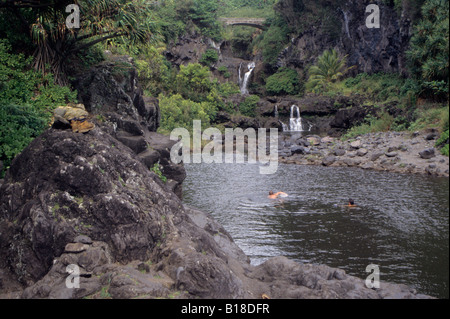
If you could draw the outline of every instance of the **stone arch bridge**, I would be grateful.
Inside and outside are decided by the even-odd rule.
[[[265,24],[266,19],[264,18],[219,18],[219,21],[223,23],[228,26],[229,25],[233,26],[236,25],[240,25],[253,27],[265,30],[268,28]]]

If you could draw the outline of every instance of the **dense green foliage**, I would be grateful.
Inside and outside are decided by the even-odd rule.
[[[31,68],[32,58],[27,58],[22,54],[11,54],[11,45],[5,40],[0,40],[0,159],[4,164],[6,169],[14,157],[48,126],[51,119],[53,109],[57,106],[67,104],[67,102],[74,102],[76,98],[76,92],[72,92],[68,87],[63,87],[56,85],[52,74],[43,75],[42,73],[35,71]]]
[[[387,102],[396,101],[408,107],[412,106],[415,101],[415,96],[419,89],[416,82],[410,79],[406,79],[397,74],[390,73],[379,73],[370,75],[366,73],[361,73],[356,76],[348,78],[329,87],[329,92],[339,92],[345,94],[358,94],[366,97],[368,101],[377,102]]]
[[[214,40],[221,40],[221,29],[217,14],[219,6],[219,2],[215,0],[193,0],[193,8],[192,6],[190,17],[195,24],[200,28],[201,33],[209,37]]]
[[[446,131],[442,133],[439,139],[437,140],[436,145],[437,147],[441,147],[441,153],[444,155],[449,156],[449,129],[446,130]]]
[[[414,27],[414,35],[411,40],[411,48],[408,53],[408,57],[410,62],[410,69],[413,76],[418,80],[422,87],[422,96],[429,97],[448,100],[449,61],[449,4],[448,0],[426,0],[422,8],[422,20]]]
[[[209,126],[211,118],[215,115],[216,110],[214,104],[207,102],[196,102],[183,98],[180,94],[176,94],[169,97],[162,95],[159,97],[160,101],[160,109],[162,114],[164,114],[161,119],[161,132],[168,133],[176,128],[184,128],[191,130],[193,126],[193,120],[202,120],[202,127],[205,128]]]
[[[127,37],[133,41],[148,42],[153,32],[150,17],[150,7],[145,0],[130,1],[126,0],[64,0],[62,1],[45,1],[38,6],[28,2],[16,2],[11,6],[0,10],[0,16],[8,22],[0,26],[0,34],[8,33],[7,29],[14,25],[22,32],[29,35],[29,39],[34,45],[34,68],[44,73],[51,71],[54,75],[59,84],[67,84],[65,69],[68,58],[100,42],[120,37]],[[80,7],[79,28],[67,28],[67,18],[66,7],[74,3]]]
[[[239,111],[242,115],[252,117],[256,116],[255,115],[255,109],[260,99],[258,96],[254,95],[250,95],[245,98],[245,100],[239,106]]]
[[[132,54],[135,59],[135,63],[137,67],[139,75],[139,83],[144,88],[146,95],[157,97],[160,93],[165,92],[170,88],[174,77],[174,73],[170,64],[162,54],[164,47],[148,46],[139,46],[135,47],[135,52]],[[125,54],[126,50],[120,53]]]
[[[205,51],[199,61],[202,64],[206,66],[211,66],[218,61],[219,58],[217,50],[213,49],[209,49]]]
[[[285,47],[289,40],[290,29],[287,23],[281,16],[278,15],[271,18],[267,19],[268,30],[260,35],[256,40],[255,47],[261,51],[264,59],[264,62],[270,66],[274,67],[276,64],[278,56],[282,49]]]
[[[209,127],[215,119],[217,112],[227,108],[224,99],[234,94],[240,93],[238,86],[229,82],[221,83],[214,79],[211,72],[208,67],[195,63],[184,66],[180,66],[180,70],[175,77],[175,83],[176,89],[168,94],[159,95],[161,115],[162,114],[160,131],[164,133],[168,133],[175,128],[181,128],[192,129],[193,120],[201,120],[204,128]],[[252,109],[256,106],[253,104],[247,108],[244,106],[245,111]]]
[[[212,75],[208,67],[202,66],[199,64],[190,64],[186,66],[180,65],[180,70],[177,76],[176,75],[177,90],[182,96],[188,99],[195,101],[200,101],[205,100],[211,91],[213,87],[212,82]]]
[[[271,76],[266,79],[266,90],[269,95],[295,95],[299,93],[300,88],[300,84],[299,77],[297,71],[292,69],[286,68],[281,68],[278,72]]]
[[[28,105],[24,105],[20,106],[12,104],[6,104],[4,101],[0,103],[0,159],[3,163],[6,169],[10,164],[13,158],[19,153],[36,137],[43,132],[47,125],[47,119],[45,115],[39,112],[34,108]],[[0,172],[0,178],[1,176],[3,172]]]

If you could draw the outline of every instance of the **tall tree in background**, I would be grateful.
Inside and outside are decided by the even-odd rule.
[[[64,75],[64,64],[70,56],[88,48],[100,42],[117,37],[127,37],[137,41],[146,41],[150,39],[152,32],[150,21],[150,2],[143,0],[132,1],[122,0],[88,0],[20,1],[2,0],[0,4],[1,14],[14,14],[20,22],[22,30],[27,30],[36,48],[34,55],[34,66],[36,70],[53,73],[60,84],[67,84]],[[68,28],[66,24],[67,16],[66,7],[71,4],[79,5],[80,12],[80,28]]]

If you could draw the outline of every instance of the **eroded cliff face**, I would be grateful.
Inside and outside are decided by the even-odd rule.
[[[318,56],[328,49],[335,48],[343,55],[348,55],[348,65],[356,67],[353,72],[388,72],[407,73],[406,66],[405,53],[408,48],[410,38],[412,34],[412,23],[418,10],[405,1],[401,9],[395,8],[393,4],[387,4],[382,1],[364,1],[352,0],[321,2],[294,0],[282,0],[274,7],[285,19],[292,28],[300,34],[291,39],[291,43],[280,53],[278,60],[278,67],[286,66],[303,69],[314,63]],[[366,21],[373,11],[366,12],[368,4],[375,4],[379,6],[380,12],[380,28],[367,28]]]

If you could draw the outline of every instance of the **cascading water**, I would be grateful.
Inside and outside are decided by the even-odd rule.
[[[299,132],[303,131],[302,124],[299,107],[296,105],[292,105],[291,107],[290,120],[289,127],[290,131],[299,131]],[[294,117],[294,110],[296,110],[297,117]]]
[[[341,10],[344,16],[344,20],[346,33],[349,39],[351,40],[351,38],[349,28],[349,22],[348,13],[342,10]]]
[[[239,68],[239,81],[241,94],[247,94],[249,93],[248,89],[248,85],[249,79],[256,65],[255,62],[252,62],[248,64],[248,72],[246,72],[243,79],[241,77],[241,64]]]
[[[303,127],[302,120],[300,114],[300,110],[298,106],[297,105],[293,105],[291,106],[290,115],[289,126],[280,120],[278,121],[281,123],[284,132],[304,132]],[[275,117],[278,117],[278,113],[277,104],[275,107]],[[312,126],[311,124],[309,130],[310,130]],[[294,116],[295,114],[296,112],[296,116]]]

